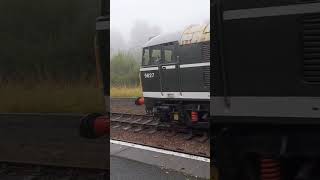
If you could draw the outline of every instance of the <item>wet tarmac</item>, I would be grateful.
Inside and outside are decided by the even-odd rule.
[[[110,161],[111,169],[110,180],[144,180],[142,179],[151,180],[202,180],[202,179],[194,177],[178,172],[161,168],[156,166],[143,163],[127,159],[119,157],[111,156]]]
[[[134,144],[111,140],[110,147],[110,163],[111,179],[118,180],[125,179],[153,179],[160,180],[181,179],[185,180],[198,179],[209,179],[210,175],[210,163],[208,158],[204,158],[202,157],[189,155],[181,153],[143,146]]]

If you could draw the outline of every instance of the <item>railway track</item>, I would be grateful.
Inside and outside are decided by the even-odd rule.
[[[111,116],[111,120],[112,124],[111,128],[121,128],[124,130],[133,130],[134,132],[138,132],[148,130],[148,133],[154,133],[158,130],[162,129],[166,129],[170,128],[170,125],[168,124],[163,123],[159,122],[159,120],[154,117],[150,115],[133,114],[125,113],[112,113]]]
[[[0,162],[0,179],[3,180],[105,180],[109,178],[109,173],[107,170],[93,169],[89,169],[69,167],[49,166],[34,164],[17,163],[9,162]]]
[[[171,137],[175,136],[179,133],[181,133],[185,135],[184,139],[187,140],[195,140],[204,143],[208,141],[208,134],[204,132],[200,131],[196,131],[192,129],[177,125],[164,122],[160,122],[159,119],[151,115],[134,114],[128,113],[112,113],[111,116],[111,128],[121,128],[121,129],[126,131],[141,132],[145,132],[149,134],[153,134],[158,132],[161,131],[168,131],[167,135],[165,136]]]

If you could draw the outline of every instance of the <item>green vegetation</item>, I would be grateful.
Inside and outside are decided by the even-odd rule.
[[[111,80],[111,86],[114,87],[134,87],[139,86],[139,70],[140,66],[139,65],[132,54],[123,52],[119,52],[111,58],[111,62],[110,66],[111,66],[110,70]]]
[[[140,97],[142,96],[142,92],[141,87],[112,87],[111,90],[111,96],[114,97]]]
[[[119,52],[114,55],[111,59],[111,67],[110,71],[111,85],[111,92],[110,92],[112,97],[138,97],[142,96],[142,92],[140,84],[139,74],[140,64],[140,60],[139,55],[140,51],[135,51],[137,52]]]

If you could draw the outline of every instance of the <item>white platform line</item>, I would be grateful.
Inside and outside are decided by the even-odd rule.
[[[210,163],[210,159],[208,158],[192,155],[171,151],[166,150],[162,149],[155,148],[153,147],[145,146],[137,144],[131,143],[115,140],[110,139],[110,143],[115,144],[121,145],[129,147],[131,147],[144,150],[156,152],[164,154],[176,156],[184,158],[191,159],[204,162]]]

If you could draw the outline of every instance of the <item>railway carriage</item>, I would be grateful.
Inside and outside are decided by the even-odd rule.
[[[191,126],[208,127],[208,122],[207,118],[209,114],[210,94],[210,24],[204,25],[191,25],[182,32],[170,33],[157,36],[152,38],[143,46],[142,65],[140,72],[141,80],[146,111],[159,117],[161,121],[171,122],[178,122],[185,125]]]

